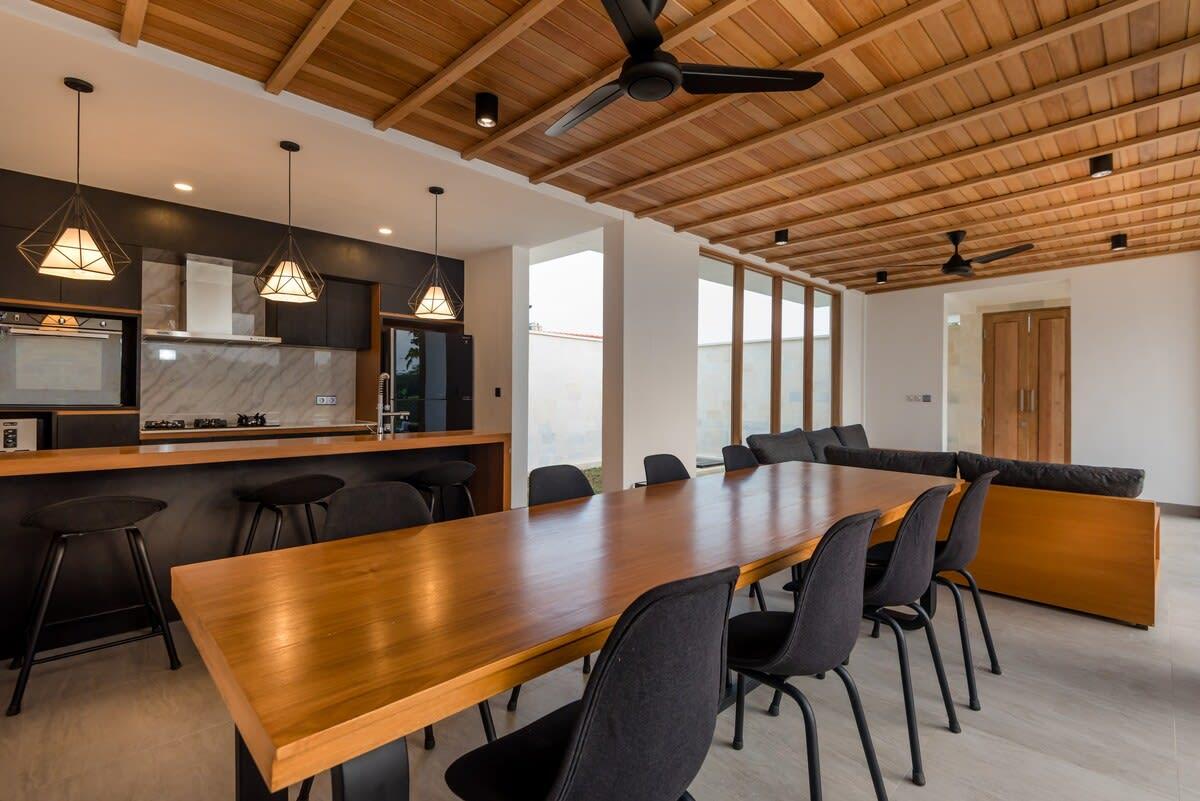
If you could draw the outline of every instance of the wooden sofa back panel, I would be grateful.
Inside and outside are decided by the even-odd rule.
[[[1160,517],[1158,505],[1151,501],[993,485],[985,505],[979,551],[970,569],[983,590],[1144,626],[1154,626],[1160,551]],[[941,537],[946,535],[960,496],[949,498],[941,525]],[[878,529],[871,542],[894,538],[896,524]]]

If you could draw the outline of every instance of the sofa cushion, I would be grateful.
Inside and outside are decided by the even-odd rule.
[[[791,431],[777,434],[757,434],[747,437],[747,444],[761,464],[771,464],[789,461],[817,461],[805,433],[802,429],[797,428]]]
[[[1048,490],[1131,498],[1137,498],[1143,490],[1145,471],[1140,469],[1104,467],[1005,459],[969,452],[958,452],[958,463],[963,478],[972,481],[981,474],[993,470],[1000,471],[993,484]]]
[[[841,442],[832,428],[824,428],[805,433],[814,457],[816,461],[825,463],[826,459],[824,455],[825,449],[828,445],[840,446]]]
[[[834,426],[833,429],[842,445],[853,448],[865,449],[870,447],[865,430],[862,424],[854,424],[843,426]]]
[[[831,464],[874,469],[948,477],[952,478],[957,476],[957,457],[955,453],[947,452],[918,451],[872,448],[864,449],[850,448],[843,446],[828,446],[825,451],[826,460]]]

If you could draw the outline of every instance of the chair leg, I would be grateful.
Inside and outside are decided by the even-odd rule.
[[[955,709],[954,704],[932,621],[924,607],[917,603],[913,603],[908,606],[914,610],[924,626],[940,689],[946,710],[949,730],[954,733],[960,733],[961,729]]]
[[[424,727],[424,750],[433,750],[436,745],[436,741],[432,725]]]
[[[872,630],[870,636],[873,638],[878,639],[880,635],[880,624],[878,620],[874,620]]]
[[[745,677],[739,672],[736,677],[735,725],[735,729],[732,744],[733,749],[738,750],[742,750],[744,746],[744,738],[745,690]]]
[[[131,534],[127,530],[125,534],[131,558],[135,571],[143,604],[148,612],[153,632],[158,632],[165,622],[159,619],[152,603],[140,560]]]
[[[778,688],[795,700],[800,707],[805,722],[806,750],[808,763],[809,783],[809,795],[810,801],[822,801],[822,785],[820,771],[818,741],[815,715],[810,704],[805,696],[797,688],[785,682]]]
[[[308,801],[314,781],[312,777],[311,777],[304,780],[298,793],[296,801]]]
[[[782,699],[782,692],[775,689],[771,703],[768,708],[768,713],[770,716],[777,717],[780,715],[780,707]]]
[[[242,551],[242,555],[247,555],[251,552],[256,532],[258,526],[264,509],[264,505],[260,503],[256,508],[253,516],[251,525]]]
[[[181,665],[176,650],[156,583],[153,574],[152,568],[141,532],[138,528],[133,527],[126,529],[136,548],[147,583],[154,611],[163,624],[161,633],[168,656],[171,670],[177,670]]]
[[[685,791],[683,795],[680,797],[679,801],[695,801],[694,797],[689,792]]]
[[[43,627],[46,613],[66,548],[66,538],[56,535],[52,542],[43,584],[33,606],[29,632],[15,688],[6,715],[13,716],[19,714],[23,697],[33,664],[37,643]]]
[[[30,602],[30,609],[23,640],[18,651],[12,658],[8,666],[10,670],[21,666],[26,647],[32,634],[32,624],[35,608],[41,596],[54,560],[55,549],[53,541],[47,551],[43,561],[43,565]]]
[[[310,544],[317,544],[318,540],[316,528],[313,514],[311,504],[305,504],[304,507],[307,521]]]
[[[509,699],[506,706],[507,710],[511,712],[517,710],[518,701],[521,690],[521,685],[517,685],[512,688]]]
[[[961,593],[955,584],[944,577],[938,576],[935,580],[935,586],[939,584],[947,586],[952,596],[955,606],[969,694],[969,708],[976,711],[980,710],[981,706],[978,695],[969,630],[966,620],[965,609]]]
[[[996,675],[1001,675],[1001,669],[992,637],[981,595],[979,588],[973,576],[966,570],[960,570],[959,572],[967,581],[973,597],[989,656],[991,672]]]
[[[468,486],[465,483],[460,485],[463,491],[469,514],[472,517],[476,516],[476,509],[473,500],[473,498]]]
[[[276,520],[271,541],[269,550],[273,551],[277,549],[279,545],[283,519],[283,512],[281,508],[275,507],[270,507],[276,516]]]
[[[590,674],[591,670],[591,656],[592,655],[588,654],[584,656],[582,671],[585,674]]]
[[[887,794],[858,690],[848,671],[842,665],[833,669],[845,686],[849,698],[876,795],[877,801],[887,801]]]
[[[437,498],[439,491],[436,487],[430,487],[430,514],[432,522],[437,522]]]
[[[912,761],[912,782],[922,787],[926,782],[923,770],[915,707],[915,700],[912,688],[911,671],[904,631],[896,621],[883,612],[878,618],[871,618],[889,626],[895,635],[901,674],[901,680]]]
[[[767,611],[767,606],[764,593],[759,582],[754,582],[751,586],[752,592],[757,601],[759,607],[761,611]]]
[[[478,706],[484,731],[486,740],[489,743],[494,742],[497,738],[493,719],[491,713],[489,702],[485,701],[479,702]]]

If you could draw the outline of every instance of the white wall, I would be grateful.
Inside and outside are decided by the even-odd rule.
[[[582,467],[600,465],[602,446],[602,373],[603,341],[596,337],[529,331],[529,408],[528,465],[529,469],[556,464],[572,464]]]
[[[526,248],[508,247],[490,251],[467,258],[465,262],[465,294],[468,299],[464,321],[465,332],[475,338],[474,367],[474,426],[479,431],[511,432],[511,505],[516,508],[527,504],[528,344],[529,252]],[[500,397],[496,397],[495,389],[500,388]]]
[[[603,458],[604,488],[609,491],[624,488],[644,478],[642,460],[647,453],[670,452],[690,466],[695,464],[696,447],[697,319],[699,260],[698,244],[658,223],[636,220],[629,216],[604,228],[604,329]]]
[[[1072,460],[1077,463],[1144,468],[1148,472],[1144,497],[1165,502],[1200,506],[1200,308],[1200,253],[1186,253],[1058,271],[1053,276],[1069,281],[1072,316]],[[872,444],[887,447],[936,449],[943,447],[945,342],[944,295],[957,289],[978,289],[1046,280],[1044,273],[868,296],[866,306],[866,342],[865,421]],[[930,393],[932,403],[907,402],[906,394]]]
[[[857,291],[845,291],[842,296],[842,421],[846,424],[860,422],[864,419],[863,400],[864,374],[864,342],[866,334],[865,294]]]

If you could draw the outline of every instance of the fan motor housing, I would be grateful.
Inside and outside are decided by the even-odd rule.
[[[675,92],[682,84],[682,73],[675,58],[658,50],[650,60],[641,61],[627,60],[623,68],[620,80],[629,96],[636,100],[646,102],[655,102],[665,99]]]

